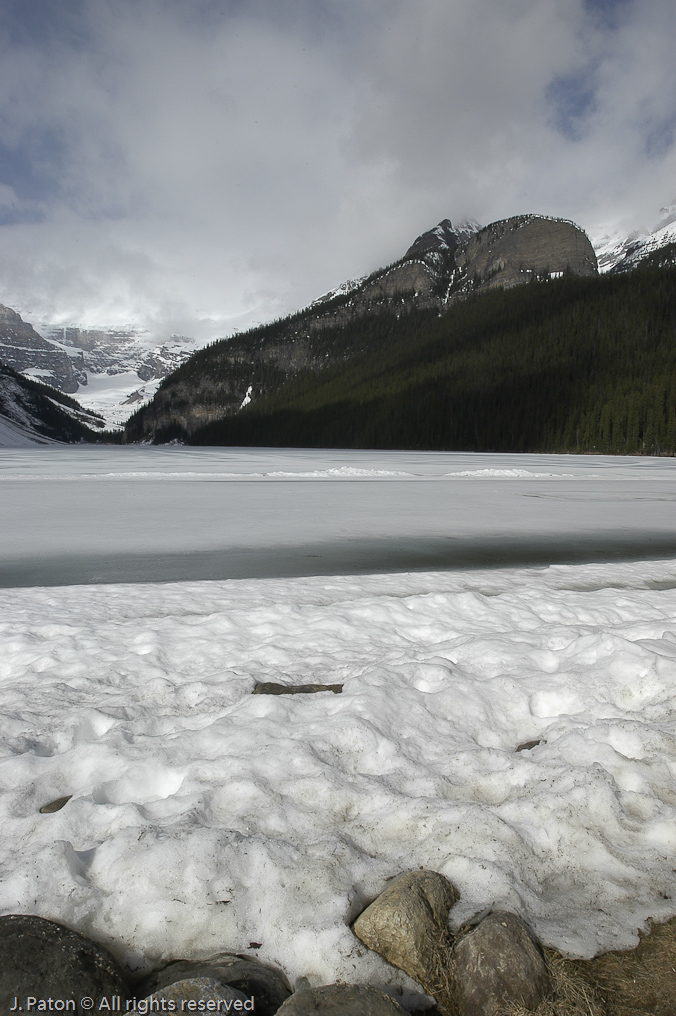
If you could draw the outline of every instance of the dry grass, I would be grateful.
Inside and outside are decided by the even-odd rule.
[[[572,964],[589,983],[593,984],[605,1000],[607,1016],[674,1016],[676,1012],[676,918],[664,924],[652,926],[649,934],[642,936],[639,945],[633,950],[622,952],[610,952],[599,956],[591,961]]]
[[[639,945],[633,950],[603,954],[590,961],[573,961],[563,958],[555,950],[545,950],[554,991],[535,1011],[535,1016],[676,1016],[676,917],[668,923],[651,926],[650,933],[642,936]],[[452,978],[441,961],[436,972],[436,992],[430,984],[427,990],[437,998],[439,1012],[454,1016],[458,1013],[454,1005]],[[513,1004],[497,1009],[493,1016],[533,1016],[532,1011]]]
[[[598,989],[579,972],[574,963],[563,958],[553,950],[545,950],[552,984],[552,992],[535,1010],[537,1016],[611,1016]],[[513,1004],[496,1010],[494,1016],[533,1016],[533,1012],[520,1005]]]

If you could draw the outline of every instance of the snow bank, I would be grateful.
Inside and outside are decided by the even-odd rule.
[[[463,894],[452,915],[455,926],[487,907],[503,907],[526,917],[542,940],[575,957],[633,945],[646,919],[676,915],[676,731],[676,563],[656,562],[382,576],[1,590],[0,909],[53,917],[106,943],[125,962],[144,968],[165,959],[262,944],[257,956],[315,984],[336,980],[404,987],[407,1004],[424,1001],[411,981],[360,946],[348,924],[393,874],[422,865],[446,874]],[[343,693],[285,697],[251,696],[256,681],[344,683]],[[70,793],[73,798],[56,814],[40,815],[40,806]],[[533,739],[542,742],[531,750],[515,750]]]

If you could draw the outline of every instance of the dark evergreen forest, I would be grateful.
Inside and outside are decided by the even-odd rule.
[[[676,267],[655,267],[648,262],[641,269],[622,275],[583,279],[571,275],[471,297],[441,314],[436,310],[415,310],[399,315],[382,312],[355,319],[344,326],[318,330],[313,340],[316,354],[325,348],[331,365],[321,370],[304,370],[236,414],[201,428],[188,439],[191,444],[517,451],[676,454]]]

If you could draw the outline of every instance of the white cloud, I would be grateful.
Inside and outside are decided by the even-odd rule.
[[[624,0],[613,25],[581,0],[380,0],[271,3],[226,0],[185,5],[174,0],[90,0],[77,10],[62,0],[69,17],[48,35],[25,35],[0,54],[0,123],[6,161],[0,176],[0,206],[10,216],[0,230],[0,300],[41,319],[102,325],[134,321],[154,328],[215,335],[294,309],[351,275],[365,272],[399,255],[416,235],[443,217],[491,219],[529,210],[565,215],[589,226],[600,219],[626,219],[629,225],[649,223],[676,193],[676,85],[672,48],[676,11],[667,0]],[[567,99],[576,117],[574,133],[557,129]],[[573,103],[577,81],[584,99]]]

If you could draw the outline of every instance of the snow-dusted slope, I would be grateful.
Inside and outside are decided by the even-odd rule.
[[[52,388],[25,377],[8,366],[0,363],[0,447],[28,447],[32,445],[85,441],[104,426],[104,420],[79,406],[76,402]]]
[[[618,229],[601,227],[591,233],[592,242],[597,256],[599,272],[604,273],[611,271],[620,272],[632,270],[645,258],[669,244],[676,242],[676,200],[668,206],[662,208],[660,219],[652,230],[636,230],[627,234]]]

